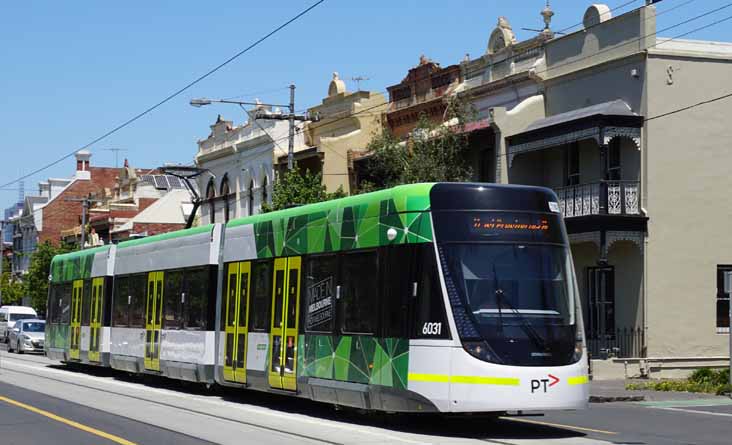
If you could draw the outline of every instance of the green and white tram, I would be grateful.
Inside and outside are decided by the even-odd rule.
[[[363,409],[410,412],[488,412],[584,408],[588,400],[587,362],[577,288],[567,237],[554,192],[544,188],[487,184],[440,183],[411,185],[194,228],[54,257],[48,303],[46,354],[52,358],[186,380],[280,393]]]

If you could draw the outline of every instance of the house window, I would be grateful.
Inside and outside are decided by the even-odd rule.
[[[729,313],[730,297],[732,293],[732,265],[717,265],[717,284],[716,307],[716,325],[718,333],[728,333],[730,325]]]
[[[224,207],[224,223],[228,222],[230,218],[230,209],[229,198],[230,190],[229,186],[228,175],[225,175],[222,181],[220,189],[220,195],[223,199]]]
[[[263,179],[262,190],[262,204],[268,204],[268,194],[267,196],[268,190],[267,191],[268,184],[268,180],[266,174]]]
[[[249,213],[250,215],[254,215],[254,184],[253,180],[251,180],[249,186],[248,196],[249,204]]]
[[[608,148],[608,179],[616,181],[621,180],[620,146],[620,138],[615,138],[610,141]]]
[[[579,144],[576,142],[570,144],[566,153],[566,178],[565,182],[567,186],[577,185],[580,183],[579,160]]]
[[[208,202],[209,210],[209,215],[210,223],[215,223],[215,204],[214,200],[215,196],[215,187],[213,179],[211,179],[208,184],[207,188],[206,197]]]

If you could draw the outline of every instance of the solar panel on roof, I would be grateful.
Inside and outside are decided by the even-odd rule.
[[[166,175],[169,184],[171,188],[178,189],[183,188],[183,184],[179,178],[171,175]]]
[[[154,175],[153,178],[156,189],[168,190],[169,186],[166,176],[162,175]]]

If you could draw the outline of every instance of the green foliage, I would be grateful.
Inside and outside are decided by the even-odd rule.
[[[57,247],[47,242],[38,245],[37,249],[32,255],[28,273],[24,279],[25,294],[29,296],[31,301],[31,305],[39,314],[45,314],[48,290],[48,279],[50,272],[51,261],[55,255],[66,253],[72,250],[69,246],[64,245]]]
[[[461,99],[450,99],[445,115],[447,124],[437,124],[430,122],[423,114],[409,140],[405,143],[400,142],[387,129],[375,136],[366,148],[372,154],[366,162],[366,181],[359,185],[359,193],[404,184],[422,182],[462,182],[471,180],[472,173],[467,154],[469,146],[467,133],[463,131],[464,125],[472,119],[474,112]]]
[[[729,369],[725,369],[717,371],[706,368],[695,370],[687,380],[663,380],[652,382],[627,384],[625,389],[632,390],[644,390],[667,391],[690,392],[716,394],[719,395],[730,393],[729,376]]]
[[[2,304],[14,304],[20,301],[23,295],[23,286],[20,281],[11,279],[11,266],[9,258],[3,258],[2,265],[2,273],[0,276],[0,287],[2,298]]]
[[[284,209],[294,205],[301,205],[320,202],[347,196],[341,187],[333,193],[328,193],[325,186],[322,183],[322,175],[319,173],[312,173],[308,170],[302,171],[296,167],[292,170],[279,174],[273,186],[272,202],[271,206],[263,203],[262,211],[266,212]]]

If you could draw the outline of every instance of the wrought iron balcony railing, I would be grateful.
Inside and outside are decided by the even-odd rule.
[[[594,183],[583,184],[555,189],[558,196],[560,209],[565,218],[592,215],[640,215],[640,209],[639,197],[640,187],[640,181],[603,181]]]

